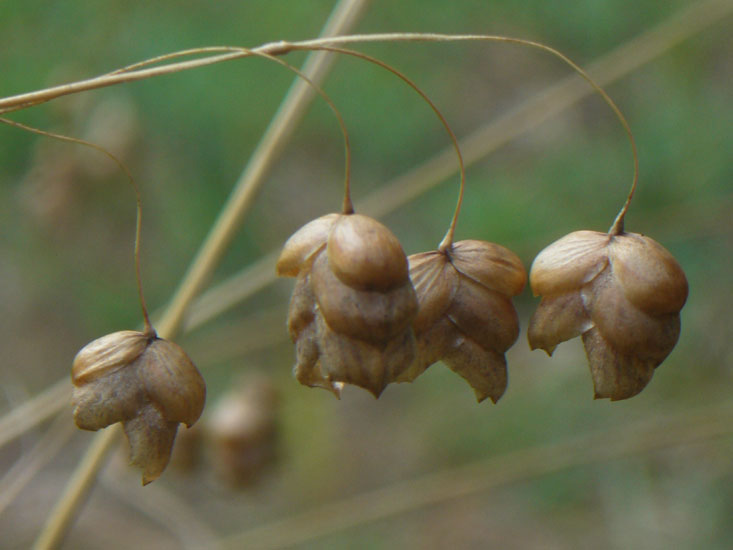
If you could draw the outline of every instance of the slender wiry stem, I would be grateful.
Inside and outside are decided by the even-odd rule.
[[[459,144],[455,134],[444,116],[435,104],[419,86],[400,71],[383,61],[363,53],[353,50],[343,48],[329,47],[317,47],[316,49],[340,53],[356,57],[377,65],[391,72],[401,79],[420,95],[424,101],[426,101],[443,125],[448,134],[457,157],[460,177],[459,196],[456,208],[448,230],[438,249],[443,252],[449,249],[452,244],[456,225],[462,202],[465,186],[465,168],[463,158]]]
[[[378,33],[376,34],[342,36],[314,39],[290,43],[284,42],[263,45],[257,48],[230,51],[195,60],[173,63],[159,67],[136,69],[132,70],[128,67],[93,79],[0,100],[0,114],[24,105],[36,104],[67,94],[101,87],[128,81],[181,71],[250,55],[254,52],[272,55],[282,55],[297,50],[339,46],[345,44],[380,42],[439,42],[486,41],[516,44],[541,50],[553,55],[568,65],[593,87],[611,108],[623,126],[631,143],[634,167],[631,188],[626,201],[610,230],[611,234],[623,232],[623,221],[638,183],[638,160],[635,140],[626,119],[613,101],[601,87],[581,68],[569,58],[557,50],[544,44],[519,38],[494,35],[419,33]],[[346,195],[344,202],[344,211],[353,211],[347,180]],[[155,58],[157,60],[166,59],[191,54],[192,49]],[[130,67],[144,66],[147,61]],[[216,226],[212,234],[216,234]]]
[[[124,163],[103,147],[85,140],[51,132],[26,125],[0,116],[0,122],[34,133],[62,141],[89,147],[102,153],[110,159],[123,171],[134,191],[136,203],[136,219],[134,243],[134,263],[137,289],[144,322],[144,330],[145,334],[153,336],[155,332],[151,324],[143,291],[140,266],[140,249],[142,218],[142,208],[140,191],[131,173]]]
[[[678,44],[717,22],[733,11],[733,3],[719,0],[709,0],[691,5],[596,60],[588,66],[588,73],[593,74],[597,83],[607,86],[662,55]],[[460,146],[467,166],[478,162],[496,150],[574,105],[589,95],[592,90],[574,75],[565,78],[513,109],[461,139]],[[409,171],[391,180],[360,201],[360,210],[368,215],[380,218],[402,207],[455,173],[455,152],[448,148]],[[210,321],[275,281],[275,264],[280,251],[274,250],[208,291],[194,304],[187,328],[192,330]]]
[[[159,56],[121,68],[109,74],[119,74],[132,71],[143,67],[184,56],[199,55],[208,53],[235,52],[241,53],[247,56],[258,56],[278,63],[295,73],[310,85],[327,103],[337,118],[344,141],[345,157],[345,190],[343,206],[344,215],[354,213],[350,190],[351,162],[351,151],[349,135],[342,116],[332,100],[325,91],[298,69],[276,56],[260,51],[246,48],[230,46],[214,46],[208,47],[188,49]],[[328,48],[321,48],[322,51]]]
[[[252,204],[264,180],[265,175],[284,148],[311,99],[312,90],[307,83],[299,80],[292,88],[267,130],[234,188],[229,198],[183,280],[159,326],[177,333],[178,325],[183,321],[186,308],[208,280]],[[352,0],[344,2],[334,10],[334,14],[324,30],[324,35],[332,35],[342,31],[353,22],[365,3]],[[325,75],[333,61],[327,53],[311,54],[302,69],[315,82],[319,82]],[[274,55],[290,49],[280,45],[252,49]]]
[[[121,433],[121,427],[118,423],[94,434],[91,444],[69,480],[62,495],[51,511],[45,524],[33,547],[34,550],[43,550],[57,548],[75,517],[74,513],[82,504],[96,480],[96,474],[104,463],[107,455],[113,444]]]

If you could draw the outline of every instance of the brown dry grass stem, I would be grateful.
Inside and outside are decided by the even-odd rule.
[[[247,548],[270,549],[290,547],[316,540],[328,535],[448,501],[482,493],[495,488],[580,466],[611,461],[626,457],[708,441],[733,434],[733,408],[728,401],[698,410],[663,414],[651,420],[642,421],[614,429],[608,429],[583,435],[561,442],[531,447],[441,471],[335,502],[322,505],[302,513],[253,528],[224,539],[222,546],[228,548]]]
[[[288,93],[236,183],[230,196],[193,261],[159,323],[159,327],[165,327],[168,333],[177,333],[183,320],[187,307],[209,279],[250,208],[268,172],[285,147],[313,97],[313,91],[307,82],[298,80]],[[353,24],[364,8],[365,2],[352,1],[342,1],[335,9],[323,32],[323,36],[331,36],[343,32]],[[315,84],[321,83],[334,61],[333,56],[316,52],[308,57],[302,70]]]
[[[75,517],[76,512],[85,500],[96,480],[96,476],[114,442],[116,442],[121,433],[121,426],[117,424],[95,434],[90,445],[85,454],[69,479],[60,499],[54,505],[33,547],[36,550],[56,548],[60,543]]]
[[[39,471],[55,457],[76,431],[75,426],[70,422],[67,415],[58,415],[33,447],[22,455],[10,469],[0,479],[0,516]]]
[[[328,47],[324,46],[315,49],[323,51],[328,51],[356,57],[381,67],[392,73],[402,80],[418,94],[429,106],[438,118],[445,129],[457,157],[459,170],[459,193],[456,207],[450,223],[448,231],[438,247],[440,251],[445,251],[452,245],[454,233],[463,199],[466,179],[464,163],[458,139],[441,111],[422,89],[404,74],[385,62],[361,52],[344,48]],[[347,193],[349,205],[351,203],[351,195]]]
[[[58,412],[69,403],[70,389],[69,379],[65,377],[39,394],[17,406],[0,419],[0,448],[10,441],[34,428]]]

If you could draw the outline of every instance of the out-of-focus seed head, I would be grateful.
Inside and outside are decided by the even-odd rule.
[[[517,339],[519,328],[518,317],[510,299],[521,291],[526,283],[526,272],[519,258],[506,248],[485,241],[467,240],[454,243],[448,250],[416,254],[409,257],[410,273],[418,298],[419,307],[414,326],[418,344],[418,359],[413,367],[403,375],[403,380],[413,380],[435,361],[442,360],[472,386],[479,402],[489,397],[495,403],[504,393],[507,382],[505,353]]]
[[[329,214],[307,224],[288,239],[277,263],[278,275],[298,277],[291,299],[288,320],[289,334],[295,343],[297,360],[294,372],[297,379],[306,386],[326,388],[338,396],[344,383],[353,384],[368,390],[378,397],[387,384],[397,380],[413,363],[416,352],[412,323],[417,311],[417,301],[408,274],[407,259],[396,237],[382,224],[371,218],[357,214]]]
[[[258,479],[266,468],[274,463],[277,457],[277,394],[270,380],[258,377],[244,380],[226,393],[218,400],[206,422],[209,434],[212,464],[217,477],[223,482],[236,488],[250,485]]]
[[[88,344],[75,357],[72,368],[74,418],[78,428],[95,431],[121,421],[131,446],[131,463],[143,470],[143,483],[147,484],[158,477],[167,465],[179,423],[192,426],[201,414],[205,400],[205,384],[199,372],[183,350],[174,343],[143,332],[133,331],[120,331],[102,337]]]
[[[596,398],[624,399],[637,394],[647,385],[655,369],[670,353],[677,341],[680,329],[679,312],[687,299],[688,285],[683,270],[671,254],[652,239],[636,233],[608,234],[590,231],[578,231],[564,237],[544,249],[534,261],[529,279],[534,293],[543,298],[529,325],[528,336],[531,349],[543,349],[551,354],[560,342],[582,335],[593,378]]]

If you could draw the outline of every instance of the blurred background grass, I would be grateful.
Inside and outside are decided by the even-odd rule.
[[[601,433],[661,415],[691,413],[706,405],[730,401],[733,384],[731,258],[733,252],[732,65],[729,16],[606,88],[630,121],[640,148],[641,182],[626,229],[650,235],[675,254],[689,276],[690,292],[679,343],[642,394],[622,403],[596,402],[580,342],[562,344],[552,359],[527,349],[525,330],[508,354],[510,385],[499,405],[477,404],[468,385],[440,364],[412,384],[389,387],[378,402],[359,389],[347,390],[341,401],[298,385],[290,376],[293,353],[283,324],[292,280],[279,281],[206,326],[179,339],[206,376],[210,406],[245,373],[269,376],[278,391],[279,460],[252,488],[236,492],[215,481],[206,463],[193,473],[168,472],[151,488],[139,489],[133,477],[127,501],[102,482],[66,541],[66,548],[180,547],[181,541],[132,503],[162,490],[221,537],[356,494],[512,451],[536,448],[582,433]],[[7,411],[67,375],[75,352],[93,337],[139,324],[132,260],[134,202],[124,176],[97,153],[4,127],[0,129],[0,289],[1,409]],[[729,436],[572,468],[396,515],[296,545],[300,548],[584,548],[729,548],[733,543],[733,439]],[[249,59],[69,97],[12,115],[15,120],[105,144],[123,157],[141,186],[144,200],[143,275],[149,305],[160,308],[171,295],[293,78],[283,68],[259,59]],[[0,3],[0,97],[91,76],[170,51],[205,45],[257,45],[266,41],[316,37],[333,2],[259,2],[53,3],[30,0]],[[492,240],[516,251],[528,267],[539,249],[577,228],[606,230],[626,196],[632,168],[628,142],[616,118],[595,95],[469,167],[467,197],[456,237]],[[692,3],[677,1],[600,2],[373,0],[356,28],[358,32],[410,31],[505,34],[541,41],[558,49],[583,66]],[[435,100],[460,137],[493,120],[570,73],[564,65],[542,53],[508,44],[379,44],[360,48],[401,68]],[[325,86],[343,114],[352,137],[354,202],[448,146],[447,136],[426,105],[394,76],[355,59],[338,60]],[[327,107],[317,98],[261,193],[254,209],[215,276],[219,282],[280,245],[300,224],[340,207],[343,155],[337,124]],[[91,436],[79,432],[0,517],[0,548],[27,548]],[[457,191],[456,176],[384,218],[410,254],[435,247],[447,228]],[[43,433],[44,426],[0,450],[0,471],[7,471]],[[537,302],[528,290],[516,299],[523,330]]]

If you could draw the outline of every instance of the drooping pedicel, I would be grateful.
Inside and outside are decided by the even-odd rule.
[[[541,251],[534,261],[530,273],[530,284],[535,295],[543,296],[540,305],[530,320],[528,335],[531,349],[542,348],[550,355],[559,343],[581,334],[593,379],[596,398],[624,399],[636,395],[648,384],[654,372],[675,346],[680,332],[680,313],[688,294],[688,284],[682,268],[668,251],[652,239],[636,233],[607,234],[591,231],[577,231],[562,238]]]
[[[277,264],[277,275],[297,277],[289,308],[288,323],[289,333],[296,346],[295,376],[304,385],[328,389],[338,396],[344,383],[360,386],[379,396],[387,384],[396,381],[413,363],[416,353],[415,339],[411,325],[417,311],[417,300],[408,273],[407,259],[396,237],[384,226],[372,218],[357,214],[329,214],[307,224],[290,237],[286,243]]]
[[[195,423],[203,411],[206,390],[204,380],[183,349],[174,343],[157,337],[153,334],[129,330],[112,333],[91,342],[79,351],[73,362],[72,370],[74,418],[78,428],[95,431],[121,421],[131,447],[131,463],[143,470],[143,485],[158,478],[168,464],[179,423],[183,423],[190,427]]]
[[[508,249],[492,243],[474,240],[455,242],[445,252],[435,251],[409,256],[410,275],[418,297],[419,309],[414,327],[418,343],[418,359],[412,369],[403,376],[411,381],[437,360],[442,360],[472,386],[479,402],[489,397],[495,404],[504,393],[507,383],[507,374],[505,353],[517,339],[519,330],[518,317],[510,298],[521,292],[526,282],[526,272],[519,258]]]

